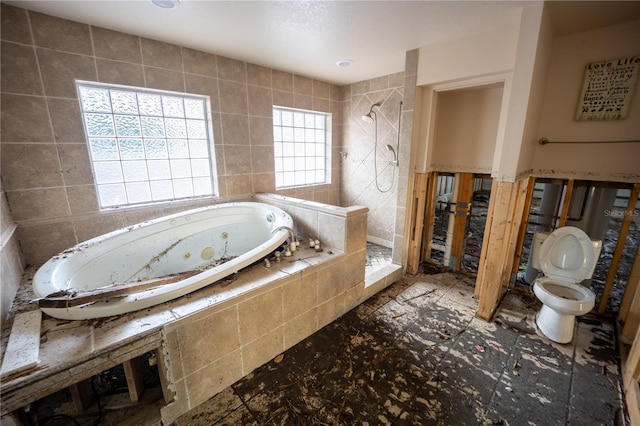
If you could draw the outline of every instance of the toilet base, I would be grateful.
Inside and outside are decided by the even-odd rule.
[[[575,323],[575,315],[569,315],[561,314],[544,304],[536,316],[536,325],[544,336],[555,342],[564,344],[572,341],[574,333]]]

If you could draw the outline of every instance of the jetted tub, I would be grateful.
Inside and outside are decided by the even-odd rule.
[[[33,288],[43,311],[54,318],[77,320],[112,316],[150,307],[179,297],[200,289],[232,274],[269,255],[289,238],[293,225],[291,216],[275,206],[252,202],[237,202],[210,206],[163,217],[115,231],[78,244],[47,261],[36,273],[33,280]],[[96,301],[73,303],[86,300],[88,295],[96,295]],[[128,287],[125,293],[116,292]]]

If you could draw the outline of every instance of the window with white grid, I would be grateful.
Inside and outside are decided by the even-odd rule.
[[[210,109],[208,97],[122,86],[109,85],[78,81],[77,86],[100,207],[107,208],[177,200],[214,195],[212,140],[210,121]]]
[[[331,121],[331,115],[326,113],[281,107],[273,107],[274,139],[275,179],[277,189],[324,184],[330,183]]]

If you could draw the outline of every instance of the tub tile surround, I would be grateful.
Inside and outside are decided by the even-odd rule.
[[[43,321],[40,357],[42,368],[32,373],[2,384],[3,412],[23,406],[34,395],[42,396],[86,378],[100,365],[106,369],[156,348],[162,348],[161,374],[166,397],[169,402],[162,410],[163,420],[168,423],[211,397],[284,351],[328,324],[399,278],[402,270],[399,265],[388,265],[385,272],[373,277],[364,277],[367,209],[363,207],[343,208],[271,194],[257,194],[253,200],[276,205],[294,216],[295,234],[299,237],[307,237],[301,230],[315,230],[314,237],[326,235],[325,228],[332,232],[343,229],[342,238],[333,236],[336,246],[323,244],[323,252],[318,252],[303,243],[293,257],[267,268],[264,264],[257,264],[237,274],[235,278],[203,289],[170,302],[141,311],[103,319],[83,321],[63,321],[47,317]],[[19,309],[36,309],[26,302],[32,298],[31,281],[26,279],[18,298]]]
[[[37,265],[70,246],[119,227],[115,222],[130,222],[132,214],[145,220],[163,215],[158,206],[141,206],[134,209],[99,210],[75,87],[75,79],[201,94],[210,97],[215,151],[216,175],[219,197],[210,198],[206,202],[223,202],[226,197],[246,197],[256,192],[275,192],[275,175],[273,162],[272,109],[273,105],[311,109],[332,114],[332,184],[278,191],[285,195],[339,205],[341,185],[342,116],[343,88],[329,83],[171,44],[49,16],[2,3],[1,49],[3,66],[1,92],[2,128],[2,175],[4,187],[26,264]],[[203,204],[196,200],[190,206],[197,207]],[[42,241],[43,234],[54,236]]]

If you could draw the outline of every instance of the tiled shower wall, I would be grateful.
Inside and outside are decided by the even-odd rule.
[[[385,146],[390,145],[396,151],[398,142],[400,103],[403,99],[404,89],[404,73],[397,73],[353,84],[346,86],[342,117],[344,121],[343,160],[342,192],[341,197],[342,205],[362,205],[369,208],[367,240],[389,247],[393,247],[396,208],[399,184],[398,172],[400,168],[392,166],[393,155]],[[378,124],[365,122],[360,118],[369,112],[374,103],[381,103],[379,107],[374,108]]]
[[[2,52],[1,101],[2,180],[26,264],[39,264],[55,254],[77,243],[115,229],[165,214],[176,207],[170,205],[99,212],[75,85],[76,79],[201,94],[210,96],[220,197],[212,202],[247,196],[256,192],[273,192],[331,204],[339,204],[340,174],[342,143],[342,111],[343,89],[333,84],[187,48],[53,17],[2,4],[1,48]],[[333,143],[331,184],[286,191],[275,191],[272,126],[272,105],[316,110],[333,114],[332,139]],[[212,203],[207,201],[183,203],[181,209]]]

